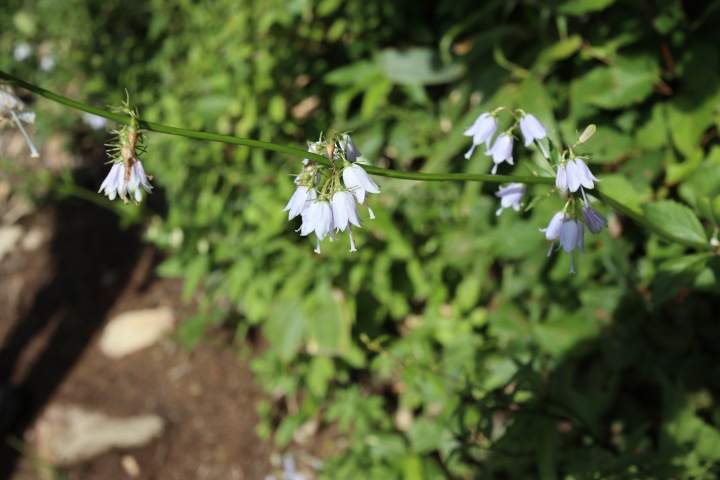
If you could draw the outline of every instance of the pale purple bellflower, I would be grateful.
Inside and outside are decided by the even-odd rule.
[[[110,200],[114,200],[118,195],[126,203],[128,203],[127,196],[131,196],[137,205],[142,201],[142,189],[149,193],[152,191],[152,187],[145,172],[141,160],[138,159],[133,161],[128,171],[125,162],[114,162],[109,173],[101,185],[99,192],[103,192]]]
[[[594,182],[601,181],[593,176],[589,168],[581,158],[574,158],[563,164],[558,165],[556,180],[556,187],[562,191],[568,190],[575,193],[581,186],[588,189],[594,189]]]
[[[512,207],[515,211],[519,211],[521,199],[525,193],[525,185],[518,183],[512,183],[505,187],[500,187],[498,191],[494,194],[501,200],[501,207],[495,212],[498,216],[502,213],[504,209]]]
[[[496,173],[498,165],[504,161],[512,165],[514,164],[512,155],[513,149],[513,137],[505,132],[499,135],[496,139],[490,150],[485,154],[493,157],[494,165],[491,172],[493,175]]]
[[[348,134],[344,134],[341,139],[338,143],[341,150],[345,152],[346,159],[350,162],[356,162],[358,158],[362,156],[351,138]]]
[[[588,228],[592,233],[596,234],[601,232],[604,227],[607,227],[608,223],[606,218],[598,211],[594,207],[590,206],[586,199],[582,212],[583,217]]]
[[[288,221],[300,215],[304,214],[309,207],[311,203],[317,199],[317,193],[314,187],[312,186],[299,185],[296,189],[283,211],[288,211]]]
[[[572,218],[568,215],[562,212],[557,212],[552,218],[548,225],[545,229],[539,230],[545,233],[546,239],[553,242],[550,247],[547,254],[549,256],[552,252],[556,240],[559,239],[560,243],[558,248],[562,248],[567,253],[571,253],[571,258],[570,273],[575,273],[574,266],[574,249],[576,248],[584,253],[584,224],[578,220]]]
[[[470,150],[465,154],[465,158],[469,159],[472,155],[476,146],[485,143],[486,149],[490,150],[490,142],[498,127],[498,119],[488,113],[482,113],[476,120],[474,124],[463,133],[464,136],[473,136],[473,144]]]
[[[524,147],[528,147],[535,141],[540,148],[545,158],[549,158],[548,154],[540,140],[547,137],[547,131],[545,128],[535,116],[531,114],[526,114],[520,119],[519,123],[521,131],[525,140]]]

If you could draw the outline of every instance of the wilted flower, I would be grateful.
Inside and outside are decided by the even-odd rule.
[[[324,200],[313,202],[302,216],[303,220],[300,230],[301,236],[306,236],[314,232],[317,238],[317,246],[314,251],[321,254],[320,243],[324,239],[326,235],[330,235],[331,241],[334,237],[333,230],[335,226],[332,209],[329,203]]]
[[[34,123],[35,115],[13,92],[10,87],[0,85],[0,124],[7,122],[12,122],[19,128],[31,151],[31,157],[39,157],[39,153],[30,139],[21,122],[30,123]]]
[[[526,114],[519,121],[521,131],[525,140],[525,146],[528,147],[532,144],[534,140],[539,140],[547,136],[547,132],[545,128],[533,114]]]
[[[588,189],[594,189],[594,181],[601,181],[593,176],[589,168],[581,158],[574,158],[563,164],[558,165],[556,180],[556,185],[559,190],[563,191],[568,190],[572,192],[577,191],[582,186]]]
[[[350,162],[356,162],[358,158],[362,156],[351,138],[348,134],[343,134],[342,139],[338,143],[340,148],[345,154],[346,159]]]
[[[486,143],[486,149],[490,150],[490,142],[498,127],[498,122],[497,118],[487,113],[483,113],[476,119],[475,123],[464,132],[464,136],[473,136],[473,144],[470,150],[465,154],[465,158],[469,159],[477,146],[483,143]]]
[[[493,157],[494,165],[491,172],[493,175],[496,173],[498,165],[504,161],[507,161],[510,165],[514,164],[512,155],[513,143],[513,137],[505,133],[501,133],[497,138],[491,148],[486,154]]]
[[[343,180],[346,188],[354,194],[358,203],[364,203],[366,193],[380,193],[379,188],[362,167],[355,163],[345,162],[342,174]]]
[[[137,159],[131,161],[129,168],[125,162],[114,162],[109,173],[101,185],[99,192],[103,192],[110,200],[114,200],[118,195],[126,204],[128,203],[127,196],[131,196],[137,205],[143,199],[141,187],[150,194],[153,188],[149,182],[150,177],[145,173],[141,160]]]
[[[607,219],[598,211],[593,207],[586,202],[584,207],[582,209],[582,214],[584,218],[586,224],[588,228],[591,232],[596,234],[602,231],[602,229],[608,225]]]
[[[515,211],[519,211],[520,207],[520,202],[525,192],[525,185],[518,183],[512,183],[505,187],[500,187],[498,191],[494,194],[501,199],[501,207],[496,211],[496,215],[500,215],[504,209],[512,207]]]
[[[288,211],[288,221],[299,215],[302,215],[309,207],[312,201],[317,200],[317,193],[314,187],[312,186],[299,185],[286,206],[282,211]]]

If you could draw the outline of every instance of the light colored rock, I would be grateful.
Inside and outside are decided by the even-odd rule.
[[[119,358],[152,345],[173,329],[174,323],[174,317],[172,311],[168,308],[153,309],[132,311],[123,313],[111,320],[104,329],[100,341],[100,350],[107,356],[113,358]]]
[[[8,226],[0,226],[0,261],[15,248],[24,233],[23,228],[17,225],[10,225]]]
[[[35,428],[36,450],[42,458],[55,465],[64,466],[87,460],[114,448],[133,448],[145,445],[162,433],[164,425],[163,418],[153,414],[119,418],[110,417],[100,412],[73,405],[51,405],[37,422]]]

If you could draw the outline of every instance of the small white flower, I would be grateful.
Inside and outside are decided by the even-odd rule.
[[[556,179],[556,187],[562,191],[568,190],[575,193],[581,186],[588,189],[594,189],[594,182],[601,181],[593,176],[589,168],[581,158],[575,158],[563,164],[558,165],[558,169]]]
[[[557,212],[552,218],[547,228],[539,230],[545,233],[546,240],[553,241],[547,254],[549,257],[552,252],[556,240],[560,239],[560,244],[558,248],[562,248],[567,253],[571,253],[571,258],[570,273],[575,273],[574,266],[574,249],[576,248],[582,252],[585,252],[584,247],[584,224],[578,220],[572,218],[568,215],[562,212]]]
[[[23,42],[16,45],[13,51],[13,56],[16,61],[23,61],[30,57],[32,50],[32,46],[25,42]]]
[[[54,56],[50,55],[46,55],[41,58],[40,62],[40,66],[41,70],[46,71],[51,71],[55,66],[57,62]]]
[[[339,191],[334,193],[330,202],[332,209],[335,226],[336,230],[343,231],[352,224],[358,227],[362,227],[358,215],[357,206],[354,195],[348,191]]]
[[[564,221],[569,217],[562,212],[557,212],[552,218],[548,225],[545,229],[540,229],[540,231],[545,233],[546,240],[553,241],[559,237],[561,228]],[[548,256],[550,255],[551,251],[549,251]],[[552,244],[551,247],[552,250]]]
[[[313,203],[302,216],[303,220],[300,230],[301,236],[306,236],[314,232],[317,238],[317,246],[315,250],[316,253],[321,253],[320,246],[320,242],[328,235],[333,239],[334,220],[331,206],[327,201],[321,200]]]
[[[313,201],[317,199],[317,193],[314,187],[311,186],[299,185],[296,189],[283,211],[288,211],[288,221],[304,213],[309,207]]]
[[[488,113],[482,113],[476,120],[474,124],[463,133],[464,136],[473,136],[473,144],[470,150],[465,154],[465,158],[469,159],[472,155],[476,146],[485,143],[486,149],[490,150],[490,142],[498,127],[498,121],[496,117],[492,116]]]
[[[504,209],[512,207],[515,211],[519,211],[521,199],[525,193],[525,185],[518,183],[512,183],[505,187],[500,187],[498,191],[494,194],[501,199],[501,207],[496,211],[496,215],[500,215]]]
[[[345,162],[342,174],[343,180],[346,188],[354,194],[360,204],[364,203],[365,199],[366,193],[380,193],[379,188],[362,167],[355,163]]]
[[[545,128],[533,114],[527,114],[522,117],[519,122],[521,131],[525,140],[525,147],[529,147],[533,142],[535,140],[539,140],[547,136],[547,132]]]
[[[498,165],[504,161],[512,165],[514,164],[512,155],[513,143],[513,137],[505,133],[501,133],[497,138],[491,148],[486,154],[493,157],[494,166],[491,172],[493,175],[496,173]]]
[[[348,134],[344,134],[341,139],[338,143],[340,148],[345,154],[346,159],[351,162],[356,162],[358,158],[362,156],[351,138]]]
[[[126,203],[128,203],[127,196],[131,196],[136,204],[140,203],[143,197],[142,189],[151,194],[152,187],[142,165],[142,161],[138,160],[134,160],[128,172],[125,162],[114,162],[109,173],[101,185],[98,193],[103,192],[110,200],[114,200],[118,195]]]
[[[30,123],[34,123],[35,118],[35,114],[27,108],[25,104],[13,93],[9,86],[0,86],[0,124],[7,122],[14,123],[19,129],[30,149],[32,157],[39,157],[39,153],[30,139],[21,122]]]

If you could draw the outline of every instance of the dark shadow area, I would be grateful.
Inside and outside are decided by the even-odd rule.
[[[141,250],[140,230],[135,227],[122,230],[117,216],[111,212],[79,200],[64,199],[54,204],[54,221],[51,245],[53,269],[52,279],[40,290],[26,314],[8,335],[0,351],[0,385],[9,385],[0,401],[2,410],[0,417],[0,480],[9,480],[21,454],[7,443],[9,438],[22,439],[25,432],[81,357],[95,335],[102,326],[108,312],[123,290],[138,260]],[[44,335],[48,337],[43,349],[33,360],[24,377],[10,384],[28,346]]]

